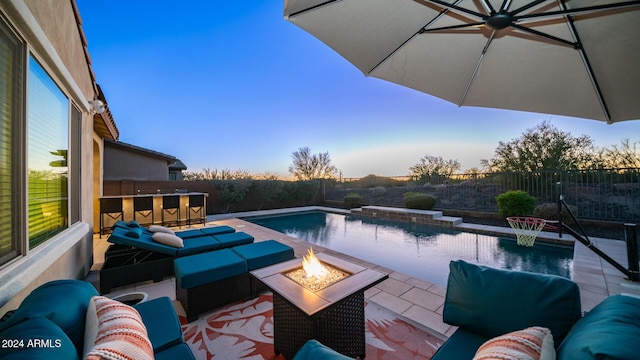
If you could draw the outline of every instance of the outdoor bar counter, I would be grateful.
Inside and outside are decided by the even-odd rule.
[[[127,195],[104,196],[100,198],[100,229],[101,235],[118,220],[128,221],[135,220],[144,225],[156,224],[163,225],[180,225],[205,222],[206,216],[206,203],[207,193],[195,192],[177,192],[173,193],[155,193],[149,194]]]

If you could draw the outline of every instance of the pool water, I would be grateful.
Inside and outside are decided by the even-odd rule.
[[[432,226],[317,211],[282,215],[247,218],[245,220],[324,247],[386,267],[426,281],[445,286],[449,271],[449,261],[460,259],[477,264],[500,268],[559,275],[571,279],[573,259],[573,247],[548,245],[538,242],[532,247],[519,246],[514,239],[484,235]]]

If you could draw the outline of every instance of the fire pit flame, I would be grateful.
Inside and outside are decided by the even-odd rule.
[[[314,292],[325,288],[351,275],[350,274],[329,264],[321,262],[315,255],[310,247],[307,256],[303,256],[302,262],[302,266],[283,274],[300,285]]]
[[[303,256],[302,266],[306,273],[306,277],[311,277],[320,278],[326,275],[328,271],[314,254],[312,248],[310,248],[307,256]]]

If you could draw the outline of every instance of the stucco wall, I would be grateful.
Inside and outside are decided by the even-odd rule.
[[[93,145],[92,147],[93,124],[89,109],[88,100],[94,99],[93,86],[71,0],[1,0],[0,11],[9,24],[27,44],[29,50],[70,100],[82,112],[81,167],[82,171],[80,199],[81,203],[80,216],[81,221],[72,225],[66,230],[27,253],[0,267],[0,313],[13,309],[33,288],[48,281],[63,278],[84,278],[88,273],[92,264],[93,189],[92,172]]]
[[[109,143],[105,143],[104,150],[104,161],[103,176],[105,181],[114,180],[168,180],[168,165],[166,160],[157,157],[151,156],[117,147],[115,147]]]

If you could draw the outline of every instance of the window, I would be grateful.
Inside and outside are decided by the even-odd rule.
[[[30,57],[29,61],[27,93],[27,133],[28,145],[27,149],[28,177],[28,220],[29,248],[31,249],[68,227],[68,183],[69,113],[69,101],[36,60]]]
[[[70,100],[34,56],[29,55],[29,47],[11,28],[4,18],[0,17],[0,266],[20,255],[28,256],[28,252],[81,220],[81,176],[82,113],[72,104]]]
[[[16,256],[21,250],[19,239],[18,219],[17,215],[20,211],[20,195],[14,191],[20,182],[20,161],[19,154],[24,152],[15,152],[22,147],[20,125],[20,120],[23,113],[22,108],[23,80],[24,48],[22,44],[6,25],[0,20],[0,264]]]

